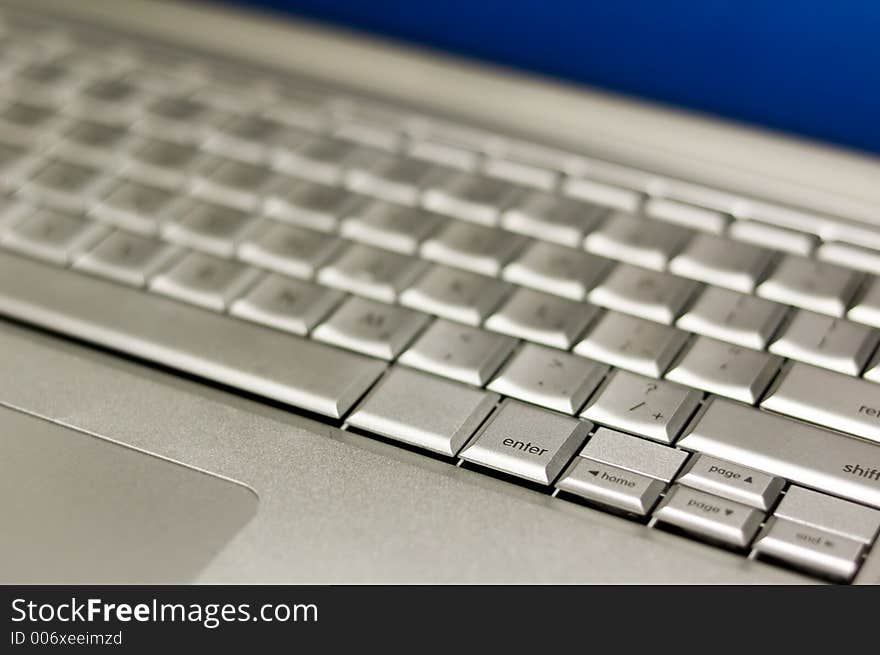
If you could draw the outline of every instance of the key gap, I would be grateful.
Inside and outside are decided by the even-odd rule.
[[[880,352],[880,339],[878,339],[870,353],[865,359],[865,363],[860,369],[857,378],[859,379],[863,379],[864,374],[868,371],[874,361],[874,359],[878,352]],[[880,330],[876,330],[875,328],[870,328],[876,331],[880,332]]]
[[[674,319],[670,325],[677,328],[679,319],[688,314],[693,308],[704,294],[706,290],[712,286],[703,282],[698,282],[691,293],[683,303],[677,312]]]

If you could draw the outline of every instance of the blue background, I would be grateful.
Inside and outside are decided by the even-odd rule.
[[[259,5],[308,17],[548,75],[836,143],[880,154],[880,0],[654,0],[609,0],[602,2],[563,0],[237,0],[241,4]]]

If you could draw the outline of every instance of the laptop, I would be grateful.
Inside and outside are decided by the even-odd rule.
[[[232,4],[9,0],[0,7],[0,436],[0,579],[8,583],[878,583],[880,573],[880,166],[871,110],[876,90],[843,99],[829,80],[842,120],[816,120],[829,98],[814,88],[815,106],[730,105],[733,122],[691,110],[724,110],[723,94],[676,94],[612,64],[580,67],[566,58],[591,52],[572,40],[571,19],[615,22],[615,9],[577,17],[546,4],[493,24],[425,5],[426,21],[359,10],[348,3],[273,3],[271,11]],[[595,40],[596,53],[616,40],[647,53],[644,41],[610,31]],[[534,35],[534,52],[508,47],[525,33]],[[642,98],[600,91],[577,80],[633,92]],[[657,103],[656,98],[689,102],[690,110]],[[751,76],[771,88],[757,60]]]

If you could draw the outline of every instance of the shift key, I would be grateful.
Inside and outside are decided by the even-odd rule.
[[[880,385],[840,373],[796,362],[786,367],[781,376],[781,380],[761,403],[763,408],[862,437],[880,443]]]
[[[880,508],[880,449],[878,445],[762,411],[749,406],[714,397],[704,407],[704,411],[678,444],[682,448],[700,452],[787,479],[807,487]]]
[[[459,456],[464,460],[544,485],[548,485],[555,480],[580,447],[592,427],[591,423],[515,401],[508,400],[503,404],[494,417],[478,434]]]

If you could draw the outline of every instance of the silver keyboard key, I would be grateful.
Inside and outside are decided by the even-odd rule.
[[[122,150],[127,143],[129,138],[127,130],[122,127],[106,125],[89,121],[77,121],[60,135],[60,140],[51,149],[52,155],[69,161],[73,163],[86,163],[92,166],[101,167],[113,167],[121,161],[123,156]]]
[[[17,97],[30,98],[38,102],[53,102],[62,103],[64,99],[72,95],[83,82],[83,78],[76,71],[59,59],[45,60],[28,64],[14,72],[5,82]]]
[[[779,337],[771,344],[769,350],[781,356],[802,361],[850,375],[858,376],[864,368],[880,340],[880,331],[844,320],[799,309]]]
[[[144,108],[141,119],[132,124],[136,130],[185,142],[200,142],[209,134],[211,129],[228,118],[228,113],[210,106],[194,97],[183,95],[168,95],[149,102]]]
[[[586,360],[580,357],[551,348],[527,343],[515,354],[488,387],[501,394],[565,413],[574,415],[596,388],[608,370],[607,366]]]
[[[305,281],[293,279],[275,274],[268,274],[245,295],[235,300],[230,307],[230,313],[235,316],[299,335],[306,335],[340,303],[344,297],[344,293],[331,289],[327,289]]]
[[[698,336],[682,358],[666,375],[667,379],[751,404],[756,403],[772,380],[782,363],[779,357],[729,344],[708,337]]]
[[[843,538],[813,527],[781,519],[771,518],[755,541],[754,548],[758,553],[817,574],[844,581],[851,579],[858,569],[864,545],[859,542]]]
[[[742,346],[759,350],[763,350],[787,314],[788,308],[784,305],[719,287],[706,287],[694,303],[676,323],[679,328],[692,332]]]
[[[862,437],[880,443],[880,390],[875,383],[798,362],[789,362],[777,382],[760,405],[764,408]]]
[[[33,156],[28,149],[22,147],[0,143],[0,188],[5,187],[11,189],[17,189],[20,182],[20,178],[33,166]]]
[[[394,302],[402,290],[408,287],[425,268],[425,263],[415,258],[360,244],[356,244],[349,247],[335,259],[321,268],[316,279],[322,284],[386,302]]]
[[[454,220],[448,223],[442,230],[426,240],[422,245],[421,254],[424,258],[460,268],[464,268],[482,274],[497,277],[506,263],[514,257],[518,251],[526,245],[527,241],[524,237],[501,230]]]
[[[190,188],[190,192],[195,196],[213,203],[225,204],[241,211],[254,212],[259,210],[269,190],[280,183],[292,184],[290,181],[280,180],[273,171],[263,166],[219,157],[205,157],[193,172]]]
[[[30,174],[19,192],[26,197],[49,203],[63,209],[78,212],[87,211],[106,186],[108,181],[102,174],[100,170],[90,167],[53,160],[49,160],[43,166],[39,166]]]
[[[91,214],[99,220],[136,232],[147,235],[157,234],[164,222],[176,216],[176,209],[180,206],[177,196],[164,189],[128,180],[121,179],[110,185],[105,193],[94,205]]]
[[[609,184],[583,178],[571,177],[564,184],[563,191],[569,196],[633,214],[638,211],[642,202],[642,195],[638,192]]]
[[[94,118],[98,120],[109,121],[115,124],[126,124],[131,122],[135,119],[142,107],[143,103],[149,96],[149,92],[132,81],[118,76],[96,78],[86,83],[75,97],[71,99],[72,111],[81,116]]]
[[[340,227],[340,235],[346,238],[410,255],[417,253],[421,243],[444,224],[448,220],[439,215],[419,209],[380,201],[376,201],[359,207],[345,218]]]
[[[556,171],[509,159],[493,157],[485,161],[482,172],[484,175],[527,187],[532,187],[546,191],[552,191],[557,185],[561,174]]]
[[[128,44],[127,53],[132,56],[130,68],[124,72],[124,79],[153,95],[191,89],[196,80],[190,76],[192,60],[168,49],[145,44]]]
[[[61,118],[52,109],[26,102],[11,101],[0,104],[0,137],[3,141],[25,147],[39,146],[55,139],[57,130],[61,123]]]
[[[611,261],[588,253],[559,245],[536,241],[503,269],[502,277],[507,281],[576,300],[584,300],[589,292],[608,270],[613,265]]]
[[[130,146],[126,155],[123,170],[125,174],[145,182],[173,189],[178,189],[188,182],[193,172],[204,156],[194,146],[153,138],[143,138],[136,141]]]
[[[578,337],[594,319],[599,311],[596,307],[527,289],[522,288],[515,291],[503,305],[485,321],[485,325],[488,329],[543,344],[568,349],[573,345]]]
[[[418,204],[424,187],[432,177],[437,175],[439,169],[435,165],[415,159],[380,153],[371,153],[360,161],[349,165],[345,180],[347,187],[356,192],[406,206],[414,206]]]
[[[751,293],[773,259],[773,252],[751,244],[706,234],[701,234],[696,236],[684,250],[672,259],[669,269],[673,274],[746,293]]]
[[[169,269],[158,274],[150,280],[149,287],[152,291],[219,312],[224,311],[230,303],[255,282],[260,274],[258,270],[227,260],[200,253],[189,253]]]
[[[665,443],[673,443],[676,438],[701,401],[702,393],[667,381],[647,378],[625,371],[619,370],[614,372],[607,383],[588,404],[581,415],[595,422]]]
[[[584,458],[576,458],[556,484],[557,489],[615,509],[639,516],[646,516],[656,503],[665,487],[664,482],[609,465]]]
[[[589,293],[589,302],[624,313],[631,314],[669,325],[673,323],[686,304],[698,289],[698,283],[660,272],[636,267],[621,263],[617,265],[611,273]]]
[[[870,249],[846,243],[829,241],[820,246],[815,256],[820,260],[838,264],[845,267],[880,275],[880,252]]]
[[[277,100],[270,100],[263,109],[263,114],[288,126],[311,131],[322,131],[328,126],[329,120],[327,104],[328,99],[325,93],[317,92],[311,89],[307,89],[298,84],[292,85],[282,84],[275,89]]]
[[[655,197],[647,200],[644,204],[642,211],[645,215],[695,230],[717,234],[722,234],[730,221],[730,217],[720,212],[664,198]]]
[[[676,329],[639,318],[613,312],[607,312],[574,349],[575,353],[625,369],[656,378],[661,376],[684,345],[688,337],[687,333]]]
[[[324,322],[314,329],[312,334],[315,339],[386,360],[395,359],[407,346],[429,321],[428,316],[397,306],[389,305],[358,297],[350,297]]]
[[[312,278],[319,267],[340,251],[343,246],[343,241],[324,233],[270,220],[264,220],[262,225],[255,231],[245,236],[238,248],[238,257],[244,261],[260,267],[301,278]]]
[[[757,289],[758,295],[769,299],[825,314],[841,317],[845,315],[847,308],[861,281],[862,274],[826,262],[790,255],[785,257],[772,273]]]
[[[586,437],[591,426],[588,422],[583,421],[508,399],[459,456],[464,460],[544,485],[549,485],[558,477],[566,463],[570,460]]]
[[[665,224],[619,212],[613,212],[601,225],[586,236],[583,246],[589,251],[598,255],[657,270],[664,270],[672,257],[681,250],[694,234],[691,230],[677,226]]]
[[[341,188],[306,182],[302,182],[285,189],[279,188],[266,198],[264,210],[268,216],[285,222],[326,232],[335,232],[341,219],[352,212],[363,198]]]
[[[276,149],[272,156],[272,164],[279,171],[305,180],[328,185],[337,185],[343,183],[347,162],[359,156],[359,147],[348,141],[322,137],[315,137],[298,147]]]
[[[870,276],[865,285],[864,290],[857,299],[853,306],[849,311],[847,315],[849,319],[857,322],[875,327],[880,327],[880,277]]]
[[[185,75],[193,80],[194,85],[191,97],[211,107],[242,114],[260,109],[273,97],[273,83],[263,77],[229,63],[197,61],[190,61]]]
[[[681,486],[675,486],[665,498],[654,514],[655,519],[708,539],[722,542],[737,547],[747,547],[757,532],[763,519],[763,514],[754,508],[697,490]]]
[[[739,219],[732,223],[728,231],[728,236],[733,239],[797,255],[810,256],[820,240],[814,235],[751,220]]]
[[[75,268],[133,286],[144,287],[151,276],[167,265],[177,253],[176,249],[158,241],[141,236],[120,231],[114,231],[92,249],[75,260],[74,264]]]
[[[406,148],[406,153],[411,157],[431,162],[451,168],[472,172],[477,169],[481,160],[481,153],[460,146],[444,143],[437,140],[418,138],[411,138]]]
[[[400,295],[400,304],[428,313],[471,325],[479,325],[502,301],[511,291],[510,285],[479,274],[435,264],[431,269]]]
[[[665,482],[671,482],[684,464],[688,456],[686,452],[614,430],[600,426],[579,453],[580,457],[614,466]]]
[[[880,529],[880,511],[827,495],[798,486],[791,486],[774,512],[776,517],[821,529],[831,533],[861,542],[869,546],[873,543]]]
[[[61,265],[68,265],[83,252],[107,234],[107,228],[99,224],[86,221],[71,215],[45,209],[38,209],[13,224],[0,238],[0,243],[4,247]]]
[[[476,386],[483,386],[506,360],[517,344],[515,339],[485,331],[478,328],[456,324],[439,318],[433,322],[425,331],[399,359],[400,363]]]
[[[873,444],[720,398],[710,398],[687,434],[678,441],[679,447],[700,452],[767,472],[813,488],[876,507],[880,507],[880,448]]]
[[[459,172],[451,172],[433,182],[423,193],[422,201],[425,208],[438,213],[485,226],[496,226],[499,222],[502,211],[513,201],[520,189],[516,185],[488,177]]]
[[[333,131],[333,136],[355,142],[378,150],[395,151],[403,140],[399,131],[404,126],[400,125],[391,126],[366,120],[346,118],[337,124]]]
[[[134,67],[124,73],[124,79],[149,94],[151,98],[155,99],[160,95],[169,95],[175,93],[182,93],[191,89],[196,82],[188,73],[191,69],[192,60],[181,56],[166,49],[159,50],[152,47],[149,53],[141,53],[134,61]]]
[[[203,145],[206,150],[254,164],[267,164],[270,160],[272,149],[283,147],[294,148],[306,142],[309,137],[308,133],[289,127],[278,121],[271,118],[254,114],[233,115],[214,129]]]
[[[427,121],[412,131],[420,138],[425,138],[477,152],[497,152],[506,142],[498,135],[485,130],[438,120]]]
[[[163,238],[174,243],[200,250],[222,257],[230,258],[234,255],[240,241],[256,227],[256,220],[246,213],[226,206],[187,199],[182,202],[175,219],[165,222],[160,230]]]
[[[766,512],[773,506],[786,483],[784,479],[703,454],[693,455],[688,465],[676,480],[679,484],[704,491]]]
[[[502,215],[501,224],[504,229],[535,238],[553,242],[580,249],[585,235],[593,229],[607,212],[606,208],[593,204],[542,192],[532,192],[518,197]]]
[[[403,367],[395,367],[385,376],[346,420],[352,426],[448,456],[455,456],[489,414],[498,401],[497,395]]]

